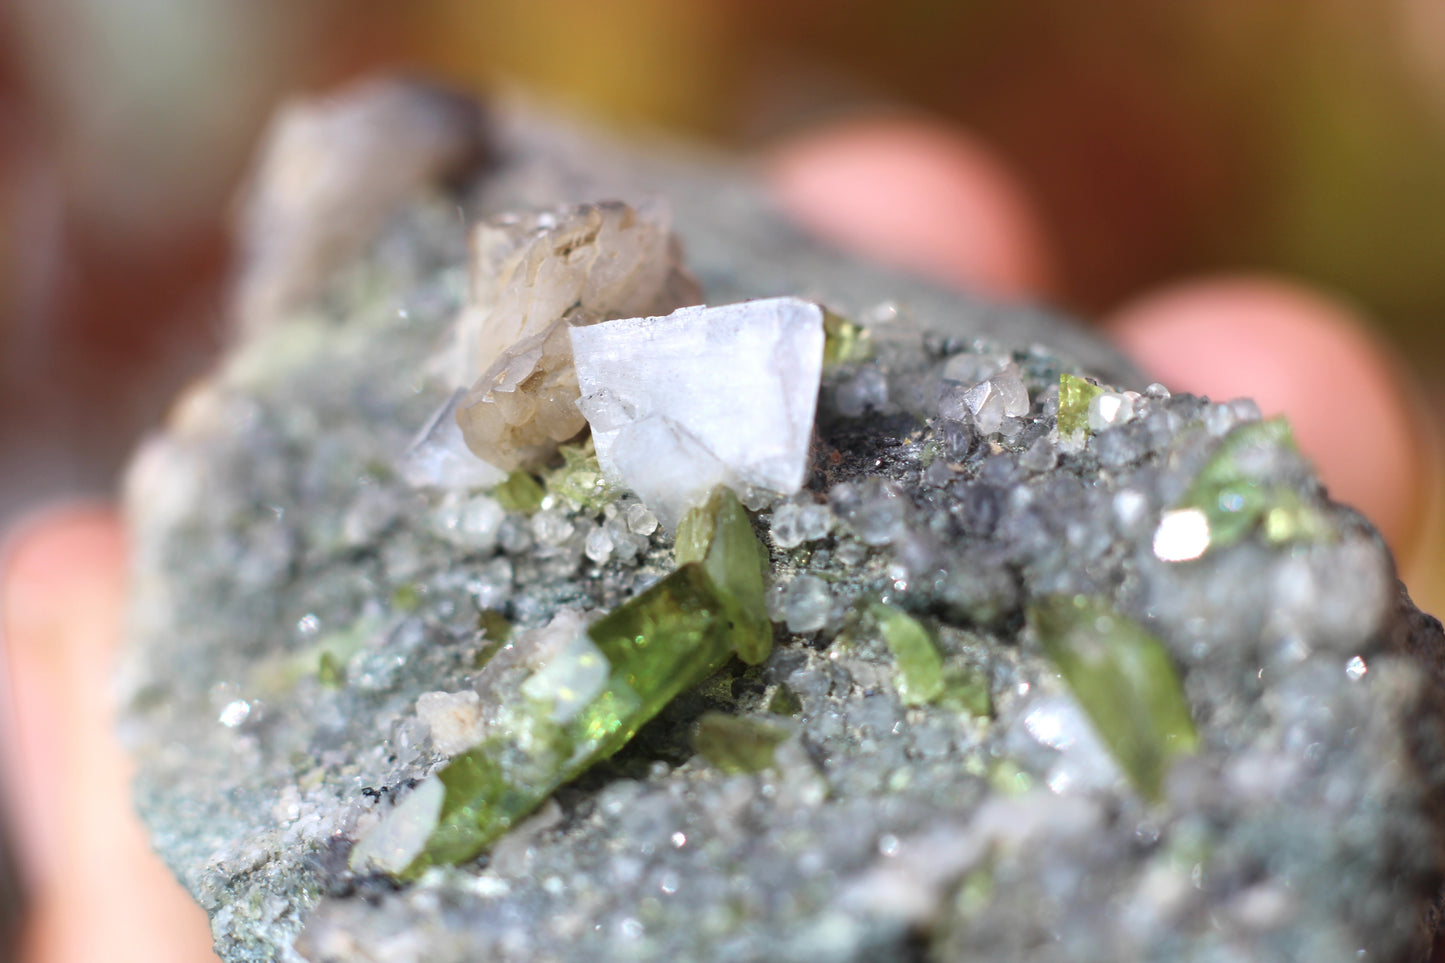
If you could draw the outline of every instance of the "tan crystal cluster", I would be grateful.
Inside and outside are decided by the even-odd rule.
[[[458,321],[458,353],[472,386],[458,404],[456,416],[468,448],[480,458],[505,470],[536,464],[551,455],[558,445],[579,433],[587,424],[576,403],[580,396],[568,328],[610,319],[660,315],[701,300],[700,287],[681,265],[679,246],[670,233],[670,213],[660,204],[630,205],[609,201],[523,215],[509,215],[480,224],[473,235],[471,302]]]

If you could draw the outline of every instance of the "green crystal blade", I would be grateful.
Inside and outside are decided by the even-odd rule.
[[[683,691],[716,671],[732,654],[736,638],[726,604],[701,564],[687,564],[591,625],[582,638],[523,683],[505,735],[495,736],[451,760],[437,773],[446,790],[440,816],[423,850],[400,875],[412,879],[429,866],[470,860],[538,806],[560,786],[624,746],[646,722]],[[594,674],[598,654],[606,658],[606,683]]]
[[[899,695],[904,705],[922,705],[933,701],[944,693],[945,681],[942,659],[930,632],[924,625],[903,611],[881,603],[876,603],[869,607],[869,614],[874,619],[896,662],[896,679]]]
[[[1281,454],[1300,457],[1290,427],[1284,419],[1278,418],[1241,425],[1229,433],[1196,477],[1175,508],[1199,510],[1208,522],[1210,548],[1229,547],[1262,527],[1266,541],[1275,544],[1321,537],[1330,530],[1320,510],[1304,501],[1290,486],[1271,480],[1269,464]]]
[[[1073,374],[1063,373],[1060,377],[1057,423],[1060,436],[1068,436],[1088,431],[1088,412],[1091,401],[1105,390],[1099,386]]]
[[[732,650],[732,639],[716,587],[699,563],[686,564],[632,600],[595,622],[588,631],[591,638],[630,687],[643,699],[643,712],[648,718],[684,689],[696,684],[725,662]]]
[[[693,742],[694,748],[701,756],[720,771],[731,774],[760,772],[773,765],[776,747],[788,737],[788,730],[782,726],[765,720],[735,716],[717,712],[708,712],[700,718]]]
[[[517,469],[510,474],[507,479],[492,491],[492,495],[505,511],[530,515],[539,508],[546,492],[533,476],[525,470]]]
[[[825,335],[823,361],[826,368],[855,363],[869,358],[874,351],[868,330],[824,308],[824,331]]]
[[[772,627],[766,613],[765,578],[768,561],[745,508],[730,489],[718,488],[704,505],[690,510],[679,524],[676,539],[677,563],[700,562],[715,586],[726,607],[728,620],[732,623],[738,657],[748,664],[761,664],[772,651]]]
[[[1030,607],[1029,620],[1044,648],[1084,710],[1102,740],[1141,795],[1153,801],[1159,798],[1164,777],[1173,758],[1196,750],[1197,737],[1181,685],[1167,650],[1157,638],[1104,602],[1083,595],[1046,598]]]

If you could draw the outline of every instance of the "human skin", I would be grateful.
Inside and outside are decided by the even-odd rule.
[[[44,510],[10,534],[0,575],[0,621],[9,662],[10,715],[4,745],[7,807],[32,891],[21,959],[27,963],[189,963],[214,959],[204,915],[151,853],[128,803],[129,767],[110,730],[106,678],[118,642],[125,589],[125,532],[112,506],[72,505]],[[1332,493],[1372,516],[1398,551],[1410,547],[1424,509],[1427,469],[1425,437],[1397,365],[1355,312],[1337,300],[1280,278],[1200,278],[1144,296],[1103,323],[1127,353],[1170,386],[1226,397],[1253,393],[1272,411],[1290,413]],[[843,246],[954,283],[1010,298],[1045,296],[1052,268],[1047,236],[1028,202],[1028,193],[986,147],[958,131],[912,117],[853,118],[796,137],[768,152],[762,165],[779,201],[800,223]],[[1316,431],[1311,415],[1336,412]],[[1350,385],[1349,404],[1339,408],[1341,385]]]

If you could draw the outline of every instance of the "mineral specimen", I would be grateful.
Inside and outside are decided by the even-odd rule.
[[[1442,879],[1445,710],[1441,626],[1411,606],[1379,538],[1355,512],[1330,503],[1285,434],[1246,403],[1215,403],[1153,387],[1086,335],[1025,308],[997,308],[843,259],[793,234],[733,167],[655,145],[625,149],[498,109],[491,116],[492,164],[456,189],[404,208],[314,302],[250,326],[228,359],[137,459],[128,487],[135,550],[132,642],[122,688],[140,806],[161,852],[209,913],[226,961],[715,960],[837,961],[1419,960]],[[822,373],[799,378],[726,338],[696,367],[695,399],[612,375],[597,385],[637,393],[543,463],[475,482],[409,448],[415,431],[454,396],[456,378],[436,366],[468,305],[465,218],[523,223],[537,210],[663,193],[709,305],[791,296],[806,299],[728,309],[733,331],[782,335],[787,315],[806,321],[807,357]],[[726,470],[677,471],[678,443],[619,458],[616,432],[666,417],[702,439],[686,413],[721,401]],[[661,320],[570,328],[619,367],[689,357],[643,347]],[[762,382],[807,401],[759,418]],[[740,424],[781,458],[756,475]]]
[[[636,492],[668,527],[717,485],[782,494],[796,493],[805,477],[824,350],[823,312],[817,305],[791,298],[777,298],[711,308],[685,308],[668,316],[614,321],[570,330],[582,398],[579,407],[590,424],[600,466],[611,479]]]

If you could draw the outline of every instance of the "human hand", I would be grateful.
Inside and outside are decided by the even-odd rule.
[[[89,507],[58,510],[28,524],[10,543],[0,581],[0,600],[14,711],[8,751],[12,811],[33,889],[24,952],[25,963],[81,963],[101,959],[192,963],[214,959],[204,916],[150,851],[129,805],[128,766],[110,730],[107,676],[119,634],[124,587],[124,535],[112,509]],[[1186,283],[1121,309],[1104,326],[1143,367],[1171,387],[1225,396],[1252,394],[1267,411],[1286,411],[1336,497],[1355,504],[1376,521],[1398,553],[1425,542],[1420,534],[1432,461],[1400,368],[1352,311],[1327,297],[1279,279],[1223,278]],[[1051,271],[1048,243],[1024,193],[999,163],[961,134],[906,117],[851,121],[797,138],[771,154],[767,170],[780,201],[805,225],[857,252],[1003,297],[1048,296]]]

